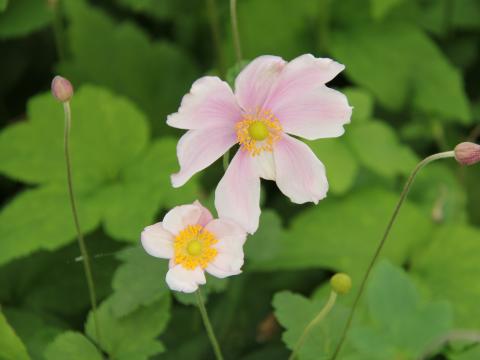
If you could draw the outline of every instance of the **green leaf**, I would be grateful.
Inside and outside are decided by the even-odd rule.
[[[70,25],[68,29],[68,42],[71,47],[73,59],[60,64],[61,73],[65,73],[76,83],[93,83],[102,85],[128,97],[134,101],[148,114],[156,132],[170,131],[165,122],[167,114],[177,111],[182,96],[187,92],[196,74],[195,66],[189,58],[180,50],[168,42],[152,42],[145,33],[133,24],[125,22],[120,24],[116,23],[103,12],[79,0],[65,3],[66,11],[70,21]]]
[[[172,13],[175,3],[174,1],[165,0],[161,1],[155,0],[117,0],[118,3],[123,6],[130,9],[135,12],[139,13],[162,20],[167,19],[170,14]]]
[[[264,54],[274,54],[289,59],[293,58],[307,51],[312,45],[309,37],[302,36],[307,30],[307,24],[306,17],[315,12],[316,8],[315,3],[311,1],[292,2],[287,0],[247,0],[238,2],[238,17],[240,37],[242,41],[243,58],[251,59]],[[233,59],[234,51],[231,32],[231,24],[225,23],[226,41],[224,51],[227,57]],[[267,33],[265,29],[269,30]]]
[[[117,257],[124,262],[117,270],[113,278],[112,285],[114,291],[109,301],[111,310],[114,316],[119,318],[130,314],[143,306],[148,306],[166,296],[169,292],[165,279],[168,266],[168,261],[150,256],[140,247],[134,247],[121,252]]]
[[[383,19],[387,14],[399,4],[401,4],[403,0],[370,0],[371,13],[372,13],[373,18],[379,20]]]
[[[286,330],[282,335],[282,340],[287,344],[288,348],[292,350],[302,334],[306,326],[310,323],[323,307],[326,302],[326,298],[313,300],[308,299],[300,295],[285,291],[275,294],[272,305],[273,305],[276,317],[280,323]],[[321,360],[330,358],[343,328],[347,313],[345,308],[337,304],[333,309],[322,321],[312,328],[300,351],[300,359]]]
[[[263,263],[267,263],[273,260],[274,261],[277,253],[279,252],[282,245],[279,239],[283,234],[284,230],[282,228],[281,220],[277,214],[277,213],[271,210],[264,210],[261,215],[259,228],[254,234],[250,236],[244,246],[244,249],[246,261],[246,269],[251,270],[255,270],[257,264],[261,267]]]
[[[91,188],[116,179],[123,167],[131,162],[144,148],[148,139],[148,126],[142,113],[126,99],[115,96],[106,90],[91,86],[84,86],[77,91],[71,101],[72,115],[71,148],[74,182],[77,188]],[[30,183],[39,183],[56,182],[62,185],[66,184],[65,163],[63,152],[63,131],[64,125],[62,105],[55,100],[49,92],[33,98],[28,105],[28,113],[29,121],[19,123],[8,128],[0,137],[0,171],[11,177]]]
[[[150,356],[160,353],[164,350],[162,343],[154,339],[163,332],[169,319],[170,299],[170,295],[166,294],[161,299],[148,306],[142,307],[131,313],[121,318],[117,318],[114,313],[112,307],[112,303],[110,299],[105,300],[100,306],[98,310],[97,316],[100,326],[100,345],[102,349],[108,353],[111,358],[120,359],[143,359],[147,360]],[[92,314],[90,311],[86,326],[86,332],[90,338],[97,339]]]
[[[50,345],[49,345],[45,352],[45,356],[46,360],[63,360],[67,359],[72,360],[102,360],[103,358],[102,354],[97,349],[83,334],[71,331],[60,334]]]
[[[320,139],[320,140],[309,142],[308,143],[311,148],[317,156],[324,164],[327,170],[327,176],[329,183],[329,190],[335,194],[344,194],[353,186],[357,176],[359,168],[357,160],[349,148],[345,143],[343,139]]]
[[[400,110],[407,102],[410,95],[414,107],[424,113],[441,116],[446,120],[457,120],[464,123],[469,123],[471,119],[471,114],[461,75],[448,61],[429,37],[415,27],[389,23],[372,26],[365,26],[360,29],[354,27],[349,30],[337,31],[332,34],[331,50],[335,58],[346,64],[346,72],[354,81],[371,91],[382,105],[393,110]]]
[[[55,337],[63,331],[57,320],[53,319],[49,316],[44,314],[38,314],[28,310],[8,308],[4,312],[9,322],[23,341],[29,353],[35,359],[42,359],[44,351],[48,344],[53,341]]]
[[[348,129],[345,139],[351,147],[353,153],[357,155],[360,162],[366,167],[379,175],[392,179],[398,174],[408,175],[413,169],[418,161],[416,156],[412,150],[406,146],[400,144],[393,129],[383,122],[375,121],[371,121],[366,123],[361,123],[357,125],[352,124]]]
[[[8,0],[0,0],[0,12],[2,12],[6,10],[8,4]]]
[[[99,204],[110,204],[105,208],[104,217],[105,225],[107,233],[116,239],[129,241],[137,243],[141,232],[143,228],[153,223],[160,206],[167,208],[190,202],[199,197],[199,191],[196,179],[192,179],[185,185],[178,189],[172,189],[170,175],[176,172],[178,166],[176,158],[176,140],[169,138],[163,138],[156,141],[134,162],[122,172],[120,181],[111,186],[104,189],[98,196],[97,200]]]
[[[373,112],[374,101],[370,93],[366,90],[361,88],[349,87],[342,90],[345,95],[348,99],[350,105],[353,106],[352,119],[352,124],[357,124],[358,122],[368,120],[372,118]]]
[[[480,295],[480,285],[477,280],[480,272],[480,264],[477,257],[480,252],[480,233],[476,228],[458,225],[440,227],[435,233],[428,247],[412,259],[412,270],[428,287],[435,298],[444,298],[449,300],[454,307],[456,327],[475,328],[480,327],[480,318],[475,314],[478,314],[478,299]]]
[[[0,359],[11,360],[19,360],[30,359],[30,358],[24,345],[7,322],[5,317],[1,311],[0,313]]]
[[[47,187],[31,190],[25,190],[4,207],[0,213],[0,253],[0,265],[17,258],[41,249],[55,250],[73,240],[76,234],[66,188]],[[88,197],[80,196],[78,200],[78,210],[83,232],[88,233],[98,226],[100,219],[100,213],[89,204]]]
[[[27,35],[32,32],[43,28],[51,22],[53,15],[53,11],[49,6],[47,1],[31,0],[15,0],[9,3],[7,0],[0,1],[0,12],[4,11],[0,16],[0,38],[7,38],[23,36]]]
[[[377,246],[398,199],[398,195],[378,188],[367,191],[358,191],[343,199],[328,198],[317,205],[303,212],[292,221],[291,228],[276,239],[271,239],[277,243],[272,247],[270,258],[256,264],[254,268],[260,270],[299,269],[314,267],[323,267],[349,272],[355,281],[355,277],[362,273]],[[431,223],[415,205],[406,202],[392,231],[383,253],[383,255],[399,263],[405,260],[412,248],[425,242],[431,236]]]
[[[454,354],[450,354],[448,357],[449,360],[478,360],[480,357],[480,348],[478,345],[472,348],[461,352],[462,353]]]
[[[362,354],[372,359],[394,359],[398,358],[417,359],[432,342],[449,331],[453,320],[451,308],[448,303],[438,302],[426,304],[422,303],[418,292],[413,283],[403,270],[392,265],[388,261],[383,261],[376,266],[370,279],[367,290],[367,302],[371,321],[369,325],[357,326],[352,332],[352,344]]]
[[[458,0],[452,3],[453,7],[453,11],[451,20],[454,26],[463,29],[480,29],[480,4],[475,0]]]

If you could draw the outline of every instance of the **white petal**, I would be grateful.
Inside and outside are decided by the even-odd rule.
[[[142,245],[147,253],[152,256],[169,259],[173,257],[174,250],[173,247],[173,235],[163,227],[162,222],[160,222],[153,225],[148,226],[142,231],[141,236],[141,241]]]
[[[163,227],[175,236],[189,225],[194,225],[198,224],[204,213],[202,207],[195,204],[191,204],[187,205],[183,205],[175,207],[168,212],[165,216],[163,220]]]
[[[198,285],[202,285],[206,283],[204,272],[199,266],[193,270],[186,269],[181,265],[175,265],[174,267],[170,268],[166,275],[166,282],[170,289],[177,291],[188,293],[194,292],[198,289]]]
[[[252,158],[254,165],[256,171],[261,178],[268,180],[275,180],[275,165],[274,163],[273,152],[264,151],[257,155]]]

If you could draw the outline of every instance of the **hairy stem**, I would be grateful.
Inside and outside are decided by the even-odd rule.
[[[70,145],[71,113],[70,104],[68,101],[63,103],[64,107],[65,120],[64,139],[64,151],[66,166],[68,190],[72,213],[77,234],[78,242],[81,254],[89,293],[90,301],[93,312],[93,318],[95,327],[97,343],[100,343],[100,334],[99,325],[97,317],[97,304],[95,288],[88,252],[85,243],[79,220],[75,199],[72,175],[72,170],[70,152]]]
[[[289,360],[293,360],[297,357],[302,346],[308,335],[313,328],[321,321],[322,321],[331,310],[336,302],[337,294],[336,292],[332,290],[329,297],[327,302],[317,315],[305,328],[295,346],[294,349],[289,358]]]
[[[339,342],[331,359],[335,360],[340,352],[349,330],[357,307],[372,269],[380,254],[385,244],[393,225],[413,183],[419,171],[428,164],[439,159],[454,157],[454,151],[448,151],[439,153],[429,156],[418,163],[410,175],[405,185],[384,233],[383,237],[381,239],[369,264],[362,280],[351,310]]]
[[[198,289],[195,293],[198,307],[206,330],[217,360],[223,360],[223,355],[222,355],[220,347],[213,330],[207,311],[204,304],[200,289]]]
[[[230,0],[230,11],[232,30],[233,40],[236,56],[237,61],[239,62],[243,59],[242,54],[241,48],[240,37],[238,28],[237,7],[237,1],[235,0]]]

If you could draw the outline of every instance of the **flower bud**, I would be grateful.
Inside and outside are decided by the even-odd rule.
[[[58,76],[55,76],[51,84],[51,90],[54,97],[61,102],[66,102],[70,100],[73,95],[73,87],[69,80],[67,80],[67,79],[57,75]]]
[[[454,150],[455,155],[455,159],[462,165],[472,165],[476,163],[480,162],[480,145],[474,143],[468,142],[464,142],[457,145]]]
[[[343,294],[347,294],[350,290],[352,285],[352,281],[349,275],[348,275],[344,273],[337,273],[330,279],[330,283],[331,285],[333,290],[337,293],[343,295]]]

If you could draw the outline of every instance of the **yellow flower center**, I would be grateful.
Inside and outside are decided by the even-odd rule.
[[[217,249],[211,246],[218,242],[218,241],[213,234],[206,230],[200,225],[189,225],[177,235],[174,241],[174,260],[176,264],[181,264],[185,269],[192,270],[199,266],[204,270],[210,262],[214,260],[218,253]]]
[[[258,110],[254,113],[246,113],[243,117],[236,125],[237,139],[241,147],[253,156],[259,155],[263,151],[267,151],[271,152],[273,150],[273,146],[280,137],[281,136],[282,128],[278,120],[270,110]]]

